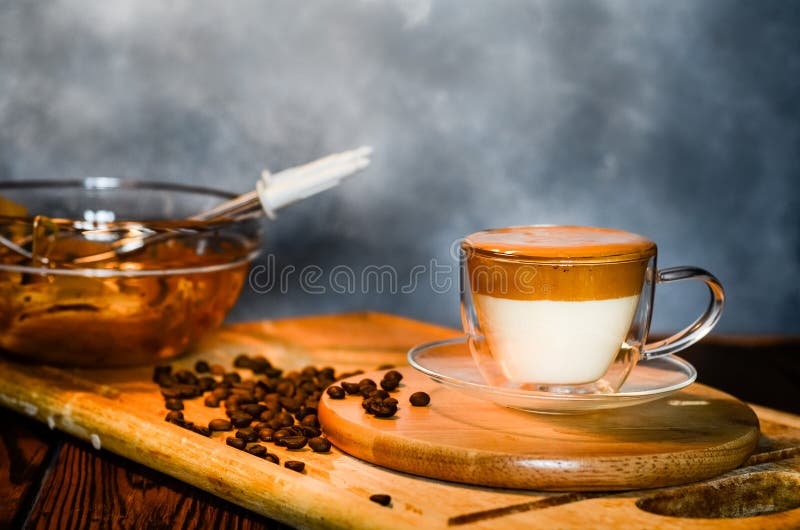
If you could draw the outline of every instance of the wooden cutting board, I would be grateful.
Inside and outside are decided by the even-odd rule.
[[[758,419],[749,406],[722,392],[697,383],[668,398],[636,406],[578,415],[543,415],[514,410],[446,388],[410,367],[399,369],[403,376],[402,385],[391,395],[399,401],[398,413],[390,418],[378,418],[365,413],[360,395],[334,400],[325,394],[320,404],[319,418],[330,440],[348,453],[381,466],[428,477],[486,486],[563,491],[607,491],[671,486],[713,477],[738,467],[755,449],[759,435]],[[427,407],[412,407],[409,402],[410,394],[425,390],[432,398]],[[347,379],[354,384],[366,376],[380,382],[385,370]]]
[[[0,358],[0,403],[93,444],[98,450],[108,450],[168,474],[256,512],[302,528],[480,528],[531,527],[556,528],[617,527],[658,528],[799,528],[800,518],[800,417],[753,406],[761,422],[762,435],[755,454],[740,468],[716,478],[686,486],[615,493],[603,492],[552,493],[479,487],[424,478],[386,469],[353,457],[334,448],[330,454],[293,453],[269,446],[282,457],[306,461],[306,471],[301,475],[226,446],[220,434],[208,439],[164,422],[164,403],[151,378],[152,367],[109,370],[75,370],[29,365]],[[291,369],[310,364],[335,366],[338,370],[373,369],[384,363],[403,365],[408,348],[419,343],[456,337],[459,332],[391,316],[372,313],[252,323],[225,327],[212,333],[190,354],[173,363],[178,367],[191,367],[197,359],[229,365],[238,353],[264,354],[276,365]],[[186,417],[200,423],[220,414],[195,401],[187,402]],[[373,493],[391,494],[392,504],[385,508],[367,500]],[[743,512],[752,516],[730,518]]]

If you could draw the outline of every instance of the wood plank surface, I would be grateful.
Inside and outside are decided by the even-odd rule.
[[[797,417],[761,408],[756,409],[767,434],[750,463],[724,476],[701,484],[701,491],[685,492],[682,487],[620,493],[574,493],[562,494],[472,487],[417,477],[376,467],[333,449],[330,454],[291,453],[277,449],[282,458],[291,457],[306,461],[306,472],[301,475],[227,447],[220,436],[205,438],[164,422],[163,400],[150,380],[151,368],[120,370],[70,370],[33,366],[0,359],[0,403],[124,457],[156,469],[248,509],[302,528],[437,528],[463,525],[468,528],[531,527],[577,528],[624,525],[652,528],[796,528],[800,523],[800,511],[789,493],[780,498],[782,512],[747,517],[690,519],[643,509],[669,510],[673,499],[653,497],[661,494],[692,495],[719,509],[713,515],[731,514],[724,498],[713,496],[733,484],[741,484],[734,491],[791,492],[792,481],[800,466],[800,457],[796,454],[800,428]],[[287,368],[299,368],[307,364],[334,365],[338,370],[371,369],[384,363],[403,364],[407,348],[421,342],[455,337],[455,331],[383,315],[359,314],[229,326],[213,333],[195,351],[174,364],[188,368],[199,358],[229,365],[236,354],[265,354],[274,364]],[[186,416],[201,421],[208,419],[201,404],[187,403]],[[392,496],[391,506],[383,507],[367,500],[372,493],[386,493]],[[80,466],[65,466],[64,477],[77,475],[93,465],[83,459]],[[57,496],[55,484],[41,490],[39,503]],[[75,494],[75,498],[105,498],[109,493]],[[86,483],[102,484],[100,475]],[[163,513],[185,513],[173,507]],[[125,507],[148,504],[143,500]]]
[[[52,529],[75,528],[98,529],[134,528],[149,529],[207,529],[236,528],[244,530],[283,529],[288,527],[227,502],[160,473],[127,461],[106,451],[97,451],[90,444],[72,439],[65,442],[41,486],[41,492],[31,509],[25,527],[35,529]]]
[[[0,484],[0,528],[11,528],[20,526],[30,503],[38,490],[40,480],[49,464],[49,455],[57,446],[59,442],[52,437],[45,426],[27,421],[20,421],[20,416],[12,411],[0,409]]]

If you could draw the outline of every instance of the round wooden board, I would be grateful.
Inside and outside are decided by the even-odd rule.
[[[440,385],[412,368],[399,369],[404,375],[403,383],[393,396],[399,400],[399,410],[394,418],[382,419],[363,413],[360,396],[349,396],[343,400],[334,400],[325,394],[319,405],[319,418],[328,437],[337,447],[354,456],[384,467],[433,478],[486,486],[558,491],[622,490],[670,486],[713,477],[735,468],[745,461],[755,447],[759,436],[758,418],[748,406],[725,393],[700,384],[695,384],[665,399],[637,406],[577,415],[542,415],[513,410],[459,393]],[[416,390],[430,393],[431,403],[426,407],[412,407],[407,399]],[[379,382],[384,372],[374,372],[349,379],[355,382],[367,376]]]

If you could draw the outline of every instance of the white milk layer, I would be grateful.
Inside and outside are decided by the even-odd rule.
[[[475,294],[475,301],[481,327],[489,348],[507,378],[514,382],[527,383],[574,384],[594,382],[605,374],[624,341],[630,328],[639,299],[638,295],[612,299],[581,301],[517,300]]]

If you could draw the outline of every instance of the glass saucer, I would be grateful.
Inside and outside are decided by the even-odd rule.
[[[637,364],[620,390],[615,393],[561,394],[487,385],[478,370],[469,351],[466,339],[460,338],[420,345],[410,350],[408,360],[413,367],[445,386],[476,398],[492,401],[500,405],[531,412],[555,414],[571,414],[638,405],[665,397],[686,387],[695,381],[697,373],[693,366],[677,356],[668,356]]]

